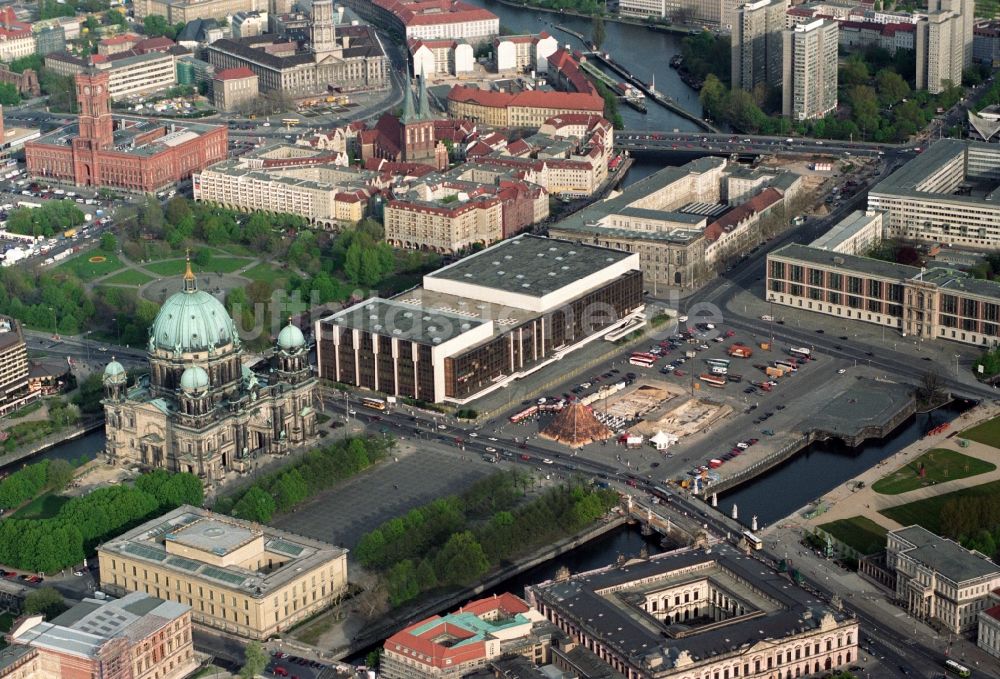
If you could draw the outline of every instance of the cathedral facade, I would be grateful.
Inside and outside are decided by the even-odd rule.
[[[189,262],[182,291],[171,296],[162,307],[151,328],[148,347],[149,373],[130,385],[124,367],[113,359],[103,374],[107,461],[117,464],[198,474],[206,484],[220,484],[228,471],[248,471],[254,458],[264,454],[281,454],[316,438],[314,401],[317,383],[308,363],[308,351],[303,333],[290,323],[280,331],[273,354],[264,370],[253,370],[244,363],[244,353],[236,328],[224,305],[198,287]]]

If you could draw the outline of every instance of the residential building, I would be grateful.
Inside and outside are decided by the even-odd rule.
[[[941,11],[949,11],[957,20],[953,27],[952,42],[955,50],[953,59],[961,63],[963,69],[972,65],[973,55],[973,46],[975,22],[975,0],[928,0],[928,15]],[[959,84],[962,80],[957,80],[955,84]]]
[[[80,114],[77,122],[55,130],[25,145],[26,168],[30,175],[74,183],[79,186],[98,186],[145,192],[154,192],[188,177],[210,164],[226,157],[228,133],[227,127],[190,122],[165,124],[150,119],[110,115],[109,74],[106,70],[75,75],[75,82]]]
[[[945,90],[948,85],[961,82],[962,63],[959,57],[961,53],[961,46],[953,41],[962,19],[954,15],[949,11],[937,11],[929,13],[926,19],[917,24],[916,43],[916,89],[927,89],[931,94],[937,94]]]
[[[785,27],[785,13],[788,7],[788,0],[756,0],[736,7],[731,39],[731,58],[732,88],[750,91],[759,85],[778,88],[782,81],[782,33]]]
[[[268,32],[269,20],[267,11],[256,11],[254,12],[239,12],[231,17],[230,24],[233,38],[237,39],[257,36]]]
[[[464,39],[474,45],[487,43],[499,34],[499,18],[490,11],[460,0],[363,0],[350,0],[346,4],[362,16],[383,25],[390,26],[404,36],[406,40]]]
[[[994,66],[1000,65],[1000,21],[994,20],[977,24],[974,28],[973,39],[973,62]]]
[[[839,28],[838,37],[839,46],[846,51],[859,51],[874,47],[886,50],[891,54],[895,54],[898,49],[914,50],[916,46],[917,24],[913,23],[883,23],[867,21],[863,22],[853,21],[842,21],[837,24]]]
[[[127,33],[101,39],[97,45],[98,54],[104,56],[108,56],[132,50],[142,39],[139,35]]]
[[[443,616],[436,615],[411,625],[390,637],[384,643],[379,673],[386,679],[459,679],[486,666],[492,661],[506,655],[521,655],[536,665],[547,664],[550,638],[559,632],[524,601],[509,592],[487,598],[469,602],[456,611]]]
[[[884,213],[877,211],[855,211],[833,226],[829,231],[812,242],[809,246],[841,254],[846,254],[860,256],[866,256],[883,241],[884,219]]]
[[[36,54],[43,56],[55,52],[64,51],[66,48],[66,43],[65,30],[60,26],[51,26],[47,27],[37,28],[35,35],[36,45]]]
[[[993,188],[999,178],[1000,148],[994,144],[943,139],[933,143],[888,177],[871,188],[868,198],[868,209],[886,212],[886,237],[977,249],[1000,250],[1000,209],[995,200],[996,194]]]
[[[707,281],[718,264],[737,254],[743,245],[762,241],[757,227],[762,217],[775,212],[774,195],[766,190],[772,188],[782,196],[781,205],[796,195],[801,185],[799,176],[785,172],[747,171],[730,165],[724,159],[708,157],[692,161],[682,166],[666,168],[624,189],[621,194],[589,206],[549,227],[552,236],[638,253],[646,286],[655,293],[668,288],[693,289]],[[726,214],[753,198],[757,198],[752,205],[730,217]]]
[[[516,93],[489,91],[470,86],[454,85],[448,96],[448,112],[452,117],[469,120],[492,127],[505,128],[537,128],[550,118],[565,114],[586,114],[602,116],[604,108],[603,98],[595,92],[589,93],[530,90]]]
[[[979,613],[978,622],[977,646],[993,656],[1000,659],[1000,589],[995,589],[990,593],[986,608]]]
[[[253,371],[243,363],[243,347],[232,320],[222,303],[205,291],[199,291],[189,262],[181,290],[165,300],[149,331],[148,353],[150,373],[148,379],[129,386],[122,365],[112,359],[104,371],[106,454],[109,463],[196,474],[208,484],[221,484],[229,471],[247,471],[255,457],[266,454],[282,454],[314,440],[317,435],[313,402],[317,385],[307,360],[307,350],[301,331],[290,324],[280,331],[272,356]]]
[[[10,317],[0,317],[0,415],[6,415],[38,396],[31,393],[28,388],[29,368],[26,344],[19,321]]]
[[[177,81],[176,59],[173,54],[153,51],[143,54],[136,54],[104,63],[95,64],[98,70],[107,70],[110,76],[108,86],[111,99],[120,101],[127,98],[161,91],[173,87]]]
[[[23,658],[36,657],[37,661],[29,679],[61,679],[80,676],[113,676],[123,673],[134,679],[184,679],[200,666],[192,646],[191,609],[186,605],[157,598],[142,592],[133,592],[119,599],[85,598],[67,611],[46,622],[42,615],[25,616],[15,622],[8,636],[13,646],[4,650],[19,649]],[[0,668],[0,676],[9,677],[17,676],[4,673]]]
[[[543,32],[537,35],[510,35],[494,38],[493,43],[497,72],[507,72],[511,71],[545,73],[548,68],[549,58],[559,48],[558,41],[552,36]]]
[[[347,550],[324,542],[292,534],[260,524],[220,515],[198,507],[183,505],[98,546],[101,590],[115,596],[140,591],[190,608],[191,621],[248,639],[266,639],[289,629],[333,604],[348,586]]]
[[[368,203],[373,192],[366,172],[349,167],[346,153],[324,152],[296,146],[264,147],[257,152],[221,162],[204,169],[193,177],[194,198],[231,209],[293,214],[303,217],[316,227],[329,230],[337,230],[357,225],[367,213]]]
[[[634,321],[644,310],[642,277],[637,254],[561,240],[522,235],[498,243],[423,277],[423,285],[392,299],[370,298],[315,322],[319,377],[394,395],[436,402],[467,403],[546,366],[581,346]],[[595,315],[585,311],[598,304],[605,312]]]
[[[717,26],[721,23],[720,13],[724,0],[622,0],[619,4],[619,13],[624,16],[645,19],[664,19],[677,23],[699,23]],[[729,26],[723,26],[727,31]]]
[[[208,61],[218,69],[248,68],[258,76],[258,86],[261,93],[276,92],[292,97],[326,94],[336,87],[341,91],[384,88],[388,86],[388,64],[383,45],[373,29],[366,25],[336,26],[332,0],[317,0],[312,3],[312,13],[309,41],[301,42],[268,34],[249,38],[216,40],[207,47]]]
[[[212,90],[213,104],[219,111],[234,111],[249,104],[258,98],[257,76],[251,69],[244,67],[226,69],[216,72],[212,80]]]
[[[895,598],[913,617],[938,624],[953,634],[964,634],[978,627],[981,611],[993,605],[989,594],[1000,586],[1000,567],[982,554],[968,550],[952,540],[940,537],[920,526],[914,526],[887,532],[886,566],[896,574]]]
[[[16,59],[32,55],[36,53],[36,40],[31,24],[17,20],[14,10],[10,4],[0,8],[0,60],[8,63]]]
[[[430,40],[410,39],[408,44],[414,76],[423,75],[429,77],[467,74],[472,72],[475,64],[474,52],[471,44],[463,39],[446,39]]]
[[[150,15],[159,15],[165,17],[169,24],[186,23],[199,19],[221,19],[242,12],[268,11],[268,0],[135,0],[132,5],[136,19],[141,20]]]
[[[491,245],[503,238],[503,207],[499,198],[491,192],[480,191],[478,186],[469,186],[453,182],[422,183],[408,193],[388,201],[384,208],[384,228],[386,240],[391,243],[398,243],[401,247],[450,254],[466,251],[474,245]]]
[[[783,72],[782,87],[782,114],[796,121],[821,118],[836,110],[838,103],[837,97],[838,79],[838,23],[827,19],[820,19],[804,24],[799,24],[784,32]]]
[[[707,550],[687,548],[552,580],[525,588],[527,601],[579,645],[586,648],[622,676],[656,679],[686,679],[710,677],[784,677],[816,675],[859,662],[859,625],[857,619],[833,607],[825,606],[803,588],[789,585],[787,576],[772,570],[722,542]]]
[[[935,266],[925,269],[798,244],[790,244],[769,253],[767,263],[766,295],[769,302],[809,310],[847,320],[863,321],[898,331],[903,336],[918,339],[947,339],[990,348],[1000,343],[1000,283],[976,279],[963,272]]]

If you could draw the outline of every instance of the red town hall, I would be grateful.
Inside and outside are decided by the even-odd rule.
[[[228,131],[226,127],[196,123],[165,123],[152,119],[127,116],[111,116],[109,88],[109,73],[103,72],[82,72],[75,76],[76,92],[80,113],[78,122],[58,129],[24,146],[28,172],[32,176],[71,182],[79,186],[111,187],[133,191],[152,192],[185,179],[209,165],[227,158]]]

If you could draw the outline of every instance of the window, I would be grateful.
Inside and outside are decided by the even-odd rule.
[[[854,294],[858,295],[862,294],[862,279],[858,277],[850,276],[848,278],[848,292]]]
[[[790,267],[789,280],[796,282],[802,282],[803,278],[803,267],[796,265],[791,265]]]

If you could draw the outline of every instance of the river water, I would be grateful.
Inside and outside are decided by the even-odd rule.
[[[670,97],[685,109],[700,116],[702,111],[697,92],[683,83],[675,70],[668,67],[671,56],[680,53],[681,35],[651,31],[643,26],[605,22],[606,37],[601,49],[640,79],[648,83],[654,79],[657,90]],[[579,39],[554,27],[559,24],[589,38],[591,34],[591,21],[586,18],[532,10],[527,8],[509,6],[493,0],[468,0],[473,4],[488,9],[499,17],[502,26],[518,34],[548,32],[556,38],[561,45],[570,45],[574,50],[589,49]],[[650,101],[647,105],[648,113],[644,115],[622,103],[620,109],[626,129],[669,131],[675,129],[683,131],[697,131],[697,125]]]

